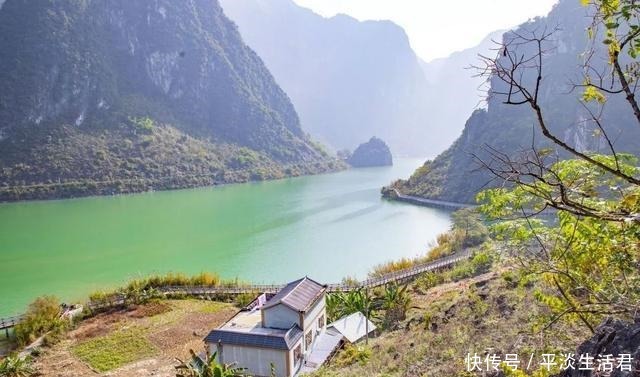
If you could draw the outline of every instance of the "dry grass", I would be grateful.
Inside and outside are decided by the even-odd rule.
[[[476,352],[483,355],[490,349],[497,354],[512,353],[526,354],[532,350],[543,351],[573,352],[577,343],[586,336],[586,330],[571,324],[560,323],[552,329],[542,332],[535,326],[549,313],[533,297],[533,287],[513,286],[502,278],[500,272],[490,272],[473,278],[438,286],[421,294],[419,290],[412,293],[412,309],[398,330],[384,333],[369,343],[371,355],[365,362],[350,355],[337,354],[333,361],[314,374],[313,377],[383,376],[388,377],[438,376],[469,376],[464,361],[467,354]],[[345,365],[345,360],[355,360],[349,365]]]

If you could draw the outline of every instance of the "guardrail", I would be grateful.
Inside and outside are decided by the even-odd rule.
[[[327,285],[327,292],[347,292],[363,288],[373,288],[394,282],[406,282],[421,274],[441,269],[470,258],[472,254],[470,250],[464,250],[453,255],[430,262],[424,263],[402,270],[386,274],[382,276],[368,279],[361,281],[356,284],[340,283]],[[276,293],[284,287],[284,285],[267,285],[255,284],[253,285],[243,285],[231,287],[217,286],[170,286],[156,287],[157,290],[166,296],[175,295],[206,296],[223,295],[236,295],[248,293]],[[110,296],[103,300],[93,300],[88,303],[89,309],[94,310],[106,309],[125,305],[130,299],[124,294]],[[0,319],[0,330],[7,330],[20,322],[22,316]]]
[[[7,337],[9,336],[9,329],[10,329],[16,326],[22,320],[24,316],[22,315],[17,315],[19,316],[15,316],[6,318],[0,318],[0,331],[4,330]]]
[[[395,282],[404,282],[412,279],[416,276],[426,272],[433,271],[450,266],[461,261],[471,257],[471,251],[467,250],[434,261],[425,263],[406,269],[386,274],[380,277],[366,279],[356,284],[339,283],[327,285],[327,292],[347,292],[362,288],[372,288]],[[227,295],[236,295],[250,293],[276,293],[284,287],[284,284],[278,285],[266,285],[257,284],[253,285],[244,285],[232,287],[216,286],[170,286],[156,287],[156,289],[166,296],[175,295],[204,296]],[[124,305],[127,301],[127,297],[123,294],[118,296],[112,296],[106,300],[89,302],[89,308],[95,310]]]

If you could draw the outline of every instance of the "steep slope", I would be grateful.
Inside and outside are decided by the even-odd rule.
[[[364,167],[387,166],[393,165],[393,160],[392,155],[388,147],[384,141],[373,136],[368,142],[360,144],[353,153],[346,161],[353,167]]]
[[[286,175],[316,172],[331,168],[333,163],[302,131],[295,109],[257,55],[244,44],[234,24],[227,19],[216,0],[175,2],[167,0],[118,0],[106,2],[89,0],[37,1],[7,0],[0,12],[0,183],[0,199],[43,198],[191,186],[205,184],[280,177]]]
[[[537,148],[551,146],[541,135],[530,108],[526,106],[512,106],[502,104],[503,98],[497,96],[489,100],[487,109],[475,111],[466,123],[463,133],[452,146],[432,161],[428,161],[406,181],[399,181],[394,184],[402,193],[444,200],[471,203],[479,190],[496,183],[486,170],[480,169],[474,154],[481,160],[490,161],[485,148],[490,146],[509,155],[531,147],[533,142]],[[553,46],[547,46],[544,63],[544,75],[540,100],[548,124],[554,134],[560,135],[570,144],[583,151],[609,153],[608,149],[602,137],[598,136],[597,127],[589,118],[588,114],[580,103],[581,90],[572,90],[571,80],[581,83],[580,66],[581,56],[588,44],[586,29],[590,20],[585,9],[578,1],[562,0],[553,9],[547,17],[536,19],[520,26],[516,31],[521,34],[534,30],[550,30],[559,25],[560,29],[553,37]],[[618,152],[640,153],[640,146],[636,142],[640,136],[640,130],[634,122],[633,114],[623,98],[617,97],[607,101],[602,118]],[[490,82],[492,91],[503,91],[503,85],[495,76]],[[512,38],[511,33],[506,33],[504,38]],[[606,59],[595,60],[605,64]]]
[[[436,136],[440,130],[431,128],[427,106],[429,101],[426,82],[417,57],[411,48],[403,29],[388,21],[372,21],[360,22],[346,15],[340,15],[327,19],[297,5],[291,0],[222,0],[221,4],[230,18],[236,22],[248,45],[257,51],[278,81],[290,96],[300,114],[303,129],[336,149],[353,149],[364,139],[374,133],[385,140],[395,154],[433,155],[445,147]]]
[[[478,45],[461,51],[455,52],[448,56],[427,62],[422,61],[421,65],[427,80],[432,99],[429,104],[430,114],[430,124],[437,127],[440,131],[437,138],[448,148],[460,135],[466,121],[475,109],[482,107],[486,88],[486,79],[478,76],[475,70],[470,67],[479,63],[479,55],[488,56],[495,54],[495,41],[500,41],[506,30],[500,30],[490,34],[481,41]]]

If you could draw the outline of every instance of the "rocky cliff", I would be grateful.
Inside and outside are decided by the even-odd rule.
[[[433,155],[447,146],[438,138],[450,125],[433,126],[430,120],[428,87],[418,58],[411,48],[407,35],[401,27],[389,21],[359,21],[343,14],[325,18],[297,5],[291,0],[221,0],[222,5],[229,17],[239,25],[239,29],[247,44],[257,51],[283,88],[291,97],[301,117],[303,128],[315,137],[336,149],[354,149],[366,136],[376,134],[387,142],[394,153],[420,156]]]
[[[245,45],[235,26],[226,16],[216,0],[192,0],[177,2],[166,0],[116,0],[112,1],[80,0],[41,1],[7,0],[0,10],[0,166],[0,199],[45,198],[169,188],[269,178],[323,171],[336,167],[334,162],[305,135],[293,106],[257,55]]]
[[[346,161],[353,167],[366,167],[385,166],[389,166],[393,164],[392,155],[388,147],[384,141],[373,136],[369,141],[360,145]]]
[[[504,97],[495,96],[488,99],[488,107],[474,112],[467,121],[462,134],[448,149],[432,161],[428,161],[409,178],[395,183],[395,187],[403,193],[448,201],[473,203],[477,192],[496,183],[491,175],[478,164],[478,159],[487,162],[491,160],[487,152],[487,146],[510,155],[534,146],[538,148],[553,147],[540,133],[530,108],[525,105],[513,106],[503,104]],[[564,137],[565,141],[583,151],[605,153],[610,152],[594,121],[587,121],[588,115],[581,103],[581,90],[573,90],[572,82],[582,82],[580,67],[584,51],[588,48],[587,28],[589,24],[588,10],[574,0],[561,0],[546,17],[532,20],[515,29],[517,33],[526,35],[532,31],[559,28],[545,47],[544,72],[540,102],[545,112],[546,122],[554,134]],[[610,135],[614,135],[615,148],[619,152],[640,154],[640,146],[636,142],[640,137],[640,132],[629,107],[621,97],[608,99],[602,115],[602,121]],[[503,84],[494,76],[489,82],[493,91],[503,91]],[[605,52],[605,58],[594,60],[603,64],[607,61]],[[507,32],[503,38],[513,38],[513,33]],[[561,151],[557,151],[560,157],[566,156]]]

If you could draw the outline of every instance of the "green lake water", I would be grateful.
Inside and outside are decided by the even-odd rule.
[[[393,167],[383,168],[353,169],[337,173],[266,182],[108,197],[96,197],[67,200],[0,204],[0,317],[21,312],[38,295],[53,294],[64,300],[81,300],[91,291],[118,286],[129,279],[151,273],[214,271],[227,278],[235,277],[258,283],[282,283],[306,275],[325,283],[338,282],[345,276],[364,278],[374,265],[394,259],[419,255],[450,225],[449,212],[383,200],[379,193],[380,187],[398,178],[409,176],[423,161],[416,159],[398,159]]]

